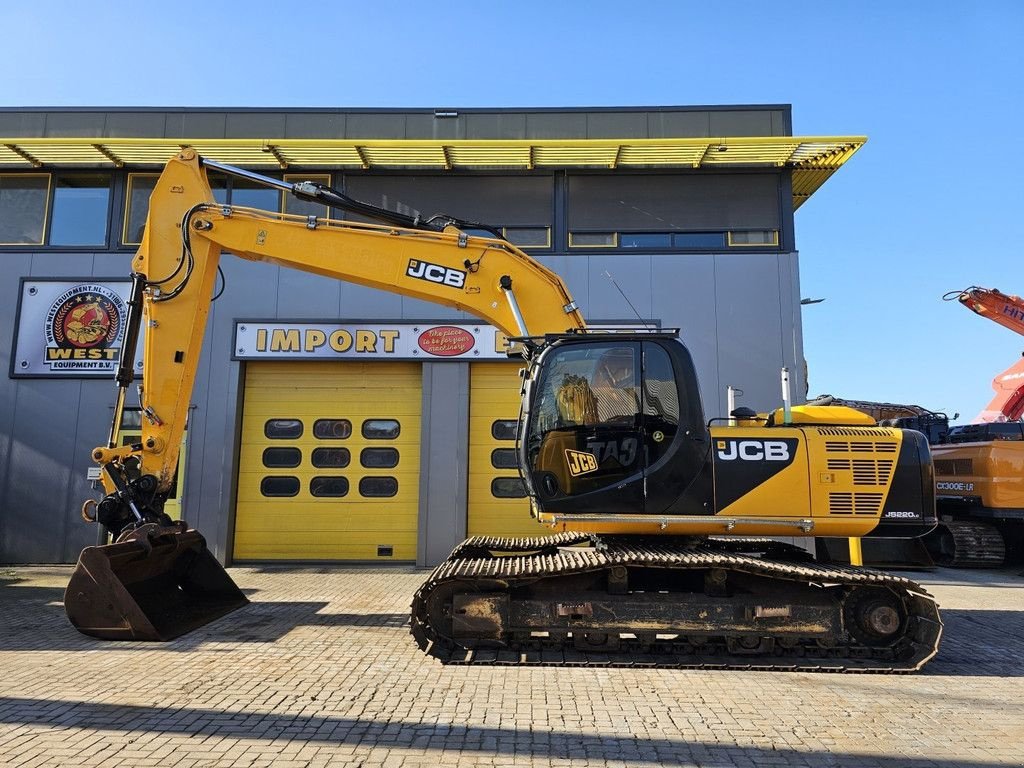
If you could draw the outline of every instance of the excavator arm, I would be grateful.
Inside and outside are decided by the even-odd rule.
[[[131,354],[140,321],[146,326],[140,395],[143,419],[141,444],[117,447],[114,428],[107,446],[95,449],[93,457],[102,467],[107,494],[121,493],[124,499],[129,478],[115,476],[131,456],[139,459],[138,477],[156,477],[158,494],[168,489],[173,480],[222,251],[247,260],[269,262],[466,311],[513,337],[585,328],[583,319],[561,278],[504,240],[469,236],[452,224],[425,222],[351,200],[335,190],[307,183],[293,185],[201,159],[192,149],[184,150],[167,164],[152,194],[144,240],[132,264],[134,287],[127,326],[131,335],[118,376],[120,390],[114,425],[118,423],[127,388],[133,378]],[[406,226],[367,224],[277,213],[216,204],[207,177],[207,167],[292,190],[302,197],[338,205]],[[147,517],[136,503],[133,517]]]
[[[1019,334],[1024,335],[1024,301],[1021,297],[1004,294],[1000,290],[971,286],[961,291],[952,292],[943,297],[947,300],[955,299],[970,310]],[[973,423],[1013,421],[1024,415],[1024,360],[1017,362],[993,378],[992,385],[996,395],[974,419]]]
[[[584,329],[584,320],[559,277],[504,240],[470,236],[459,227],[488,228],[444,216],[422,220],[354,201],[336,190],[310,182],[291,184],[200,158],[193,149],[185,149],[167,164],[152,194],[143,242],[132,264],[132,288],[112,423],[107,444],[94,449],[92,457],[100,465],[105,497],[85,502],[81,514],[113,535],[115,543],[85,548],[65,592],[65,609],[72,623],[84,633],[101,638],[167,640],[245,605],[247,600],[207,547],[203,536],[163,512],[173,482],[222,252],[376,288],[466,311],[515,338]],[[367,224],[217,204],[207,178],[208,167],[385,223]],[[144,329],[145,342],[139,400],[143,417],[139,442],[121,446],[118,432],[129,389],[135,378],[134,353]]]

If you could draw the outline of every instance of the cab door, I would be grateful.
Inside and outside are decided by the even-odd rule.
[[[646,454],[641,403],[642,350],[639,341],[609,341],[572,343],[553,348],[544,355],[538,375],[525,448],[533,489],[545,511],[616,514],[644,512],[644,473]]]

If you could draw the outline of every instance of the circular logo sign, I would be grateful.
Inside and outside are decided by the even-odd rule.
[[[121,296],[102,285],[88,284],[73,287],[57,298],[48,311],[45,322],[46,350],[46,364],[52,368],[68,371],[82,371],[113,370],[120,351],[119,342],[128,308]]]

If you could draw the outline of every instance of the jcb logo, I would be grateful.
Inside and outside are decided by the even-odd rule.
[[[598,465],[596,456],[590,453],[567,449],[565,451],[568,468],[571,476],[578,476],[598,470]]]
[[[791,457],[789,445],[785,441],[739,440],[717,440],[717,456],[720,460],[731,461],[738,459],[746,461],[789,461]]]
[[[457,288],[461,288],[465,285],[466,272],[423,261],[411,259],[408,265],[406,274],[411,277]]]

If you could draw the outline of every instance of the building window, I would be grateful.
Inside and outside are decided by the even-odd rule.
[[[0,174],[0,245],[42,245],[46,221],[47,204],[50,188],[50,174]]]
[[[280,191],[275,188],[271,188],[257,182],[238,178],[232,179],[230,197],[230,205],[254,208],[269,211],[280,211]]]
[[[539,248],[551,248],[551,232],[550,227],[503,227],[503,233],[506,240],[516,246],[524,249]]]
[[[618,244],[618,233],[612,232],[569,232],[569,243],[570,247],[581,248],[615,248]]]
[[[673,246],[677,248],[688,249],[713,249],[724,248],[726,244],[726,233],[722,232],[685,232],[685,233],[673,233]]]
[[[753,230],[751,231],[730,231],[728,234],[728,244],[731,246],[779,246],[778,230]]]
[[[128,177],[124,223],[122,235],[122,242],[126,245],[137,245],[141,244],[149,206],[149,200],[160,174],[150,174],[130,173]]]
[[[107,175],[75,175],[57,176],[53,196],[49,242],[50,246],[105,246],[107,238],[107,225],[111,193],[111,178]]]
[[[280,209],[283,213],[304,216],[314,216],[320,218],[329,217],[329,208],[325,205],[300,199],[289,192],[282,192],[282,204]],[[330,186],[331,182],[331,175],[285,174],[284,181],[293,184],[305,181],[311,181]]]
[[[619,237],[619,244],[621,248],[628,249],[666,249],[672,246],[672,233],[622,233]]]

